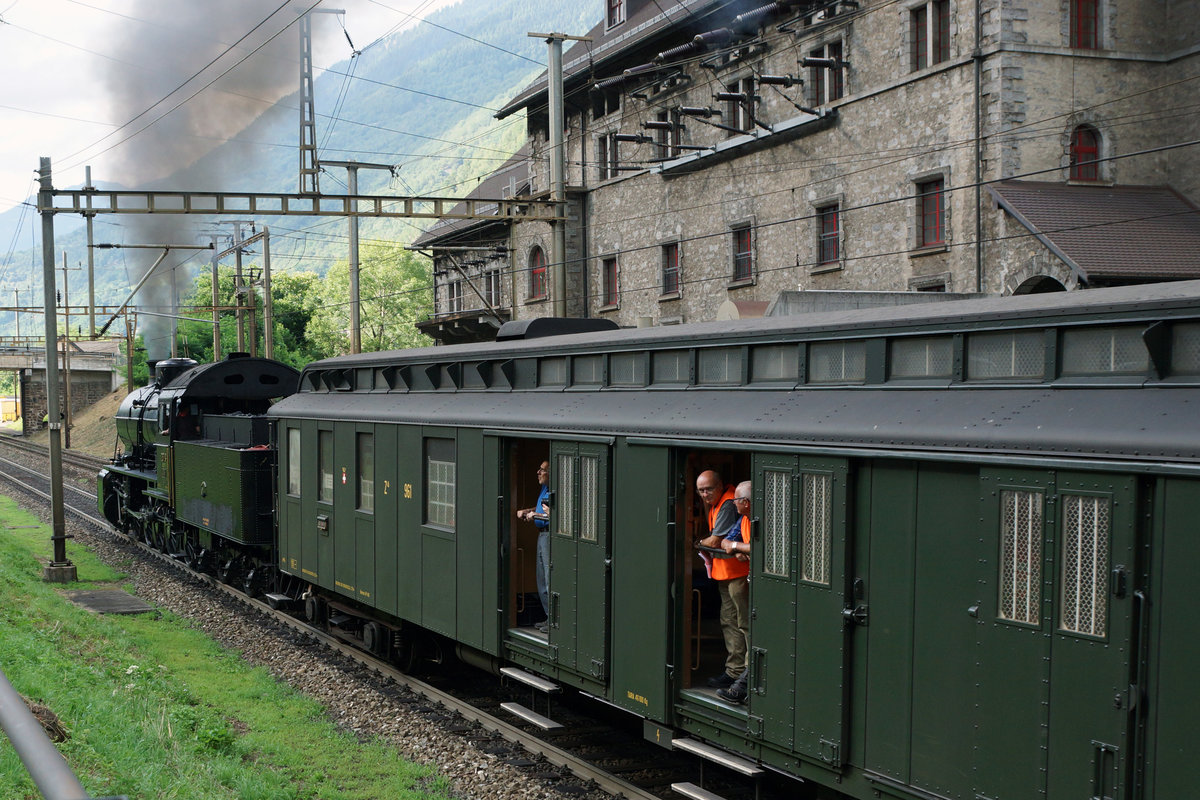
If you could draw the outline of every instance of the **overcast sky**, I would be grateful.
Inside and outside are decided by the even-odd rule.
[[[197,157],[243,126],[275,100],[296,90],[299,84],[297,13],[310,7],[344,9],[345,17],[314,16],[314,66],[318,71],[352,55],[346,33],[359,49],[435,10],[461,0],[157,0],[0,0],[0,193],[0,213],[20,203],[35,192],[39,157],[51,157],[54,186],[63,188],[84,182],[85,166],[91,165],[93,181],[118,181],[130,186],[159,176],[151,152],[165,153],[177,160]]]

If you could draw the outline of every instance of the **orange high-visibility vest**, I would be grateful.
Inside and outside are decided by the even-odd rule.
[[[716,558],[712,559],[711,576],[714,580],[729,580],[746,576],[749,572],[749,562],[740,560],[733,556],[725,558]],[[727,487],[719,502],[709,509],[708,518],[710,533],[721,536],[729,531],[716,531],[712,530],[720,509],[726,501],[732,501],[735,493],[733,487]],[[746,542],[750,542],[750,523],[748,517],[742,516],[740,520],[742,539]]]

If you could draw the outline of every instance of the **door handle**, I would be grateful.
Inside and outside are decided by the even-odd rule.
[[[848,627],[854,625],[858,625],[864,627],[868,625],[868,607],[863,603],[852,608],[846,607],[841,612],[844,625]]]

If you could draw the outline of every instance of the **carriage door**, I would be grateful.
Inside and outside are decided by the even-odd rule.
[[[1054,626],[1051,642],[1051,704],[1049,724],[1048,796],[1054,797],[1125,798],[1130,757],[1130,733],[1138,691],[1131,687],[1131,663],[1136,624],[1134,554],[1136,534],[1135,481],[1123,475],[1057,473],[1059,540],[1054,552],[1057,557]]]
[[[756,456],[754,472],[754,514],[757,521],[752,545],[750,673],[750,712],[753,726],[760,723],[763,739],[792,747],[793,751],[838,767],[845,756],[846,644],[849,630],[844,612],[847,602],[847,465],[843,460],[768,456]]]
[[[995,469],[982,472],[983,547],[980,603],[965,611],[978,616],[974,783],[977,794],[990,798],[1022,798],[1037,794],[1107,800],[1126,796],[1124,763],[1128,756],[1127,728],[1130,711],[1129,663],[1133,630],[1133,545],[1135,533],[1133,481],[1121,477]]]
[[[549,638],[560,666],[601,681],[607,677],[608,553],[608,449],[602,444],[554,442],[551,448],[551,473],[549,483],[554,496],[551,514],[550,627]]]

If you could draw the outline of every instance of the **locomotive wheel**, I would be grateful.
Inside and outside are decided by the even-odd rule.
[[[216,574],[218,581],[225,584],[231,584],[235,581],[237,573],[237,565],[233,558],[223,562],[217,567]]]
[[[378,622],[371,621],[364,624],[362,634],[364,648],[373,654],[382,657],[387,654],[389,639],[389,632],[387,628]]]
[[[242,588],[245,594],[251,597],[257,597],[263,590],[261,572],[258,568],[252,568],[243,576],[242,583]]]
[[[307,620],[311,623],[323,626],[327,612],[326,601],[310,593],[305,596],[305,615]]]

